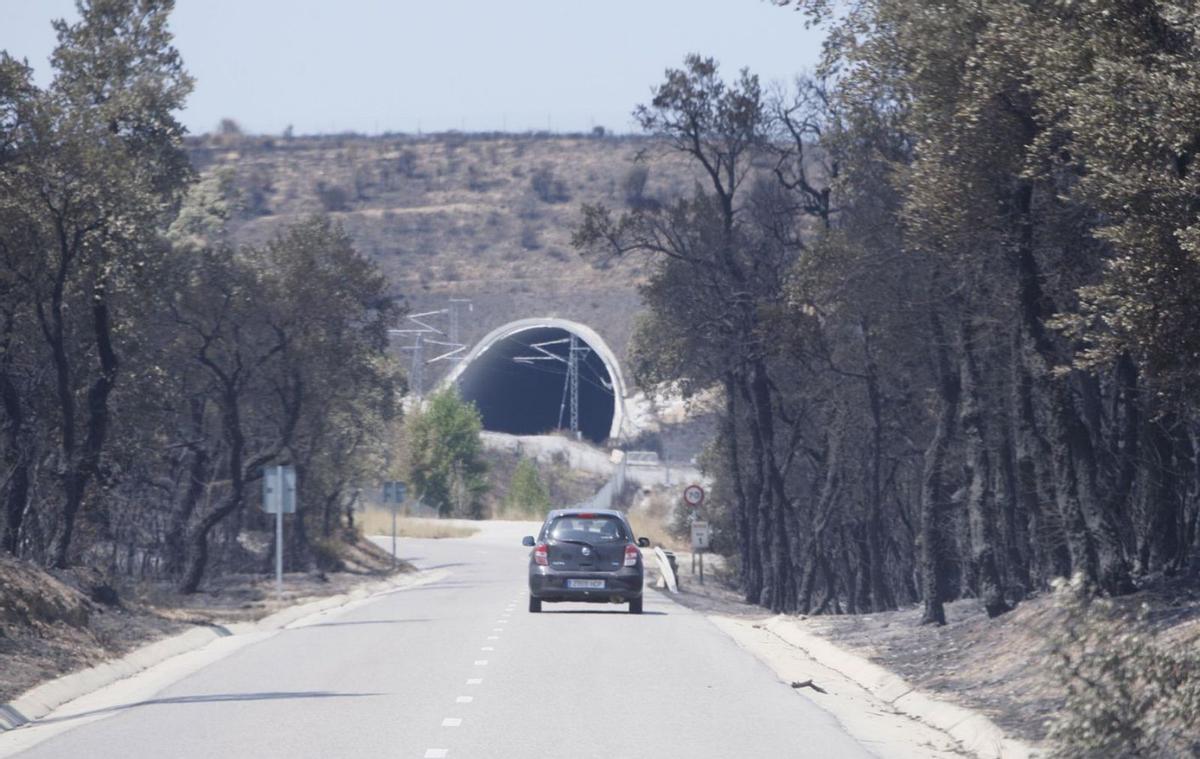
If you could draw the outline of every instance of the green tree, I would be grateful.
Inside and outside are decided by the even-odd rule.
[[[502,510],[505,516],[515,516],[541,518],[547,511],[551,504],[549,493],[541,478],[536,462],[532,459],[522,458],[516,468],[502,503]]]
[[[61,489],[61,523],[52,562],[61,567],[69,563],[77,516],[104,469],[106,449],[114,423],[112,401],[125,371],[121,359],[135,347],[137,330],[130,325],[139,315],[139,290],[153,291],[163,248],[161,233],[192,174],[182,146],[183,128],[175,118],[192,86],[167,29],[171,0],[80,0],[78,23],[54,22],[58,43],[51,59],[56,76],[46,91],[30,90],[12,75],[11,63],[4,63],[4,89],[20,92],[25,102],[15,112],[27,114],[16,141],[24,152],[23,170],[5,177],[6,223],[2,233],[16,254],[5,263],[32,296],[42,360],[51,367],[55,397],[50,422],[56,427]]]
[[[191,524],[187,545],[188,561],[181,588],[195,593],[207,571],[211,533],[227,519],[242,510],[264,466],[275,463],[296,464],[305,498],[296,523],[297,548],[307,548],[306,520],[317,518],[324,533],[340,500],[346,497],[355,468],[342,453],[325,450],[328,446],[343,445],[369,459],[372,447],[382,444],[387,421],[393,416],[400,383],[396,371],[382,353],[395,312],[386,294],[386,281],[372,263],[355,252],[345,231],[319,216],[290,227],[261,248],[217,248],[186,252],[187,265],[169,307],[177,334],[174,348],[191,371],[182,375],[178,395],[190,391],[195,403],[211,407],[210,419],[191,424],[207,442],[201,457],[218,461],[223,483],[215,506],[193,517],[190,497],[176,523]]]
[[[481,418],[473,404],[463,402],[454,389],[445,389],[426,398],[422,407],[412,412],[406,422],[406,466],[412,489],[427,503],[435,507],[442,516],[478,518],[483,516],[483,494],[487,491],[486,464],[482,459]]]

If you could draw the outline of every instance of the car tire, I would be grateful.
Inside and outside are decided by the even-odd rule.
[[[629,613],[634,614],[642,614],[643,610],[643,600],[639,598],[629,602]]]
[[[529,612],[534,613],[538,613],[542,611],[542,603],[540,599],[530,596],[529,601]]]

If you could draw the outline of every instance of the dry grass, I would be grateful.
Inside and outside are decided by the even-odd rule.
[[[429,539],[462,538],[468,537],[478,532],[477,528],[470,527],[435,519],[408,517],[398,517],[396,521],[397,535],[401,537]],[[370,509],[355,518],[365,535],[390,535],[392,528],[391,511]]]
[[[346,571],[286,572],[282,599],[276,599],[274,581],[270,574],[212,573],[205,581],[202,593],[182,595],[168,579],[135,582],[109,576],[94,568],[79,566],[52,575],[30,563],[0,557],[0,679],[0,704],[49,679],[97,664],[195,625],[256,621],[289,605],[349,592],[364,583],[396,573],[389,555],[367,540],[341,542],[332,547]],[[120,603],[108,606],[89,600],[101,585],[117,592]],[[412,566],[402,562],[398,572],[414,571]]]
[[[632,511],[628,513],[628,517],[637,537],[644,537],[649,538],[653,546],[661,546],[667,550],[676,551],[688,550],[687,544],[673,536],[669,531],[666,524],[662,520],[644,512]]]

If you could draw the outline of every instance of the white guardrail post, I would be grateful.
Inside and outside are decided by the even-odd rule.
[[[669,559],[665,552],[660,546],[655,546],[654,551],[662,576],[666,582],[668,590],[672,593],[678,593],[678,587],[676,578]]]

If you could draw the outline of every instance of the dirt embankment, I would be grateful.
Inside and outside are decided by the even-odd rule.
[[[92,666],[193,626],[258,620],[284,607],[306,600],[345,593],[363,582],[414,569],[405,563],[394,569],[390,556],[366,540],[344,545],[339,554],[345,570],[327,573],[290,573],[285,576],[284,595],[277,599],[273,577],[237,573],[213,578],[202,593],[184,596],[166,582],[119,582],[107,579],[99,571],[83,567],[55,573],[8,557],[0,557],[0,704],[8,701],[42,682]]]

